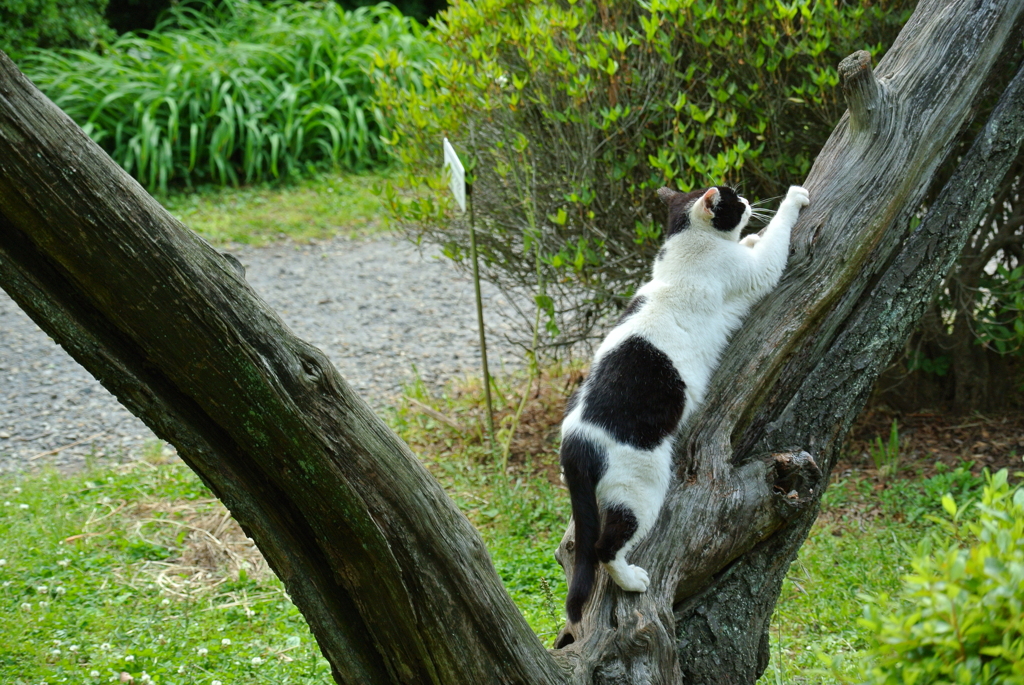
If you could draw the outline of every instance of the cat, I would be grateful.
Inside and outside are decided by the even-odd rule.
[[[657,193],[669,208],[664,242],[654,261],[651,280],[641,287],[595,354],[588,377],[568,399],[561,430],[560,460],[564,481],[569,489],[575,529],[575,564],[566,606],[569,621],[576,624],[593,587],[598,560],[621,589],[631,592],[646,592],[650,580],[646,570],[626,562],[626,556],[648,533],[658,517],[671,480],[673,443],[677,430],[701,402],[712,373],[727,342],[751,307],[777,284],[787,263],[791,230],[809,199],[807,190],[793,185],[761,236],[739,237],[754,211],[749,202],[725,185],[687,193],[661,188]]]

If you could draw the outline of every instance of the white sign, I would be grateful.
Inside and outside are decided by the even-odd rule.
[[[446,137],[443,141],[444,161],[444,165],[449,171],[449,185],[460,208],[464,213],[466,210],[466,201],[465,170],[456,152]]]

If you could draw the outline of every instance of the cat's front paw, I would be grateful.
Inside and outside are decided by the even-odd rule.
[[[747,247],[752,248],[761,240],[761,236],[757,234],[750,234],[739,241],[739,245]]]
[[[788,191],[785,202],[796,205],[799,209],[809,205],[809,194],[807,190],[800,186],[791,186]]]
[[[646,592],[649,586],[650,582],[649,576],[646,570],[636,565],[627,565],[624,570],[617,574],[613,575],[613,579],[619,587],[628,592]]]

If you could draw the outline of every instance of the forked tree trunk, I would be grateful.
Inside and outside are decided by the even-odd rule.
[[[656,531],[633,556],[652,573],[652,587],[643,595],[621,593],[601,579],[581,623],[560,635],[561,650],[544,650],[504,591],[477,533],[404,445],[350,389],[318,350],[295,338],[245,282],[239,268],[173,219],[0,55],[0,285],[52,336],[161,437],[172,443],[253,537],[309,622],[338,683],[753,683],[768,663],[766,628],[786,569],[806,535],[842,438],[880,370],[911,329],[971,229],[967,209],[985,201],[1006,151],[1020,144],[1023,76],[1018,76],[964,164],[967,178],[956,179],[921,227],[908,238],[908,221],[1024,7],[1020,0],[925,0],[873,75],[865,52],[844,60],[841,70],[850,107],[806,180],[812,202],[795,230],[790,266],[779,288],[758,306],[729,348],[703,409],[680,444],[678,478]]]

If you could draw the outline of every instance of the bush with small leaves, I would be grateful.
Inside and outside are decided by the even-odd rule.
[[[765,0],[609,0],[600,3],[542,0],[474,0],[453,4],[433,22],[429,38],[447,49],[423,76],[421,89],[403,88],[401,75],[417,68],[396,52],[382,53],[376,62],[375,80],[381,108],[395,121],[390,140],[408,169],[402,187],[385,187],[383,196],[394,217],[414,238],[440,245],[448,256],[460,263],[469,252],[468,222],[454,211],[440,172],[441,136],[450,138],[469,168],[484,274],[522,304],[524,292],[532,294],[535,306],[520,310],[527,340],[542,320],[541,345],[566,344],[591,336],[594,325],[622,307],[642,280],[660,243],[662,212],[655,191],[664,184],[684,190],[715,184],[739,185],[748,198],[765,198],[783,193],[787,185],[802,179],[845,107],[837,90],[837,62],[854,50],[867,49],[877,56],[893,39],[915,4],[907,0],[884,0],[872,4]]]
[[[920,543],[913,558],[913,572],[905,577],[902,590],[895,596],[868,597],[860,624],[869,631],[868,648],[859,655],[855,677],[843,676],[843,681],[884,685],[926,685],[934,683],[1021,685],[1024,681],[1024,488],[1009,487],[1006,469],[988,477],[981,499],[971,507],[959,507],[949,494],[941,499],[949,519],[932,518],[943,528],[942,540],[953,539],[952,545],[930,535]],[[837,672],[843,669],[833,660],[832,665]]]
[[[0,0],[0,48],[16,59],[21,54],[33,47],[50,48],[92,48],[113,40],[117,35],[107,24],[104,17],[107,0]]]

